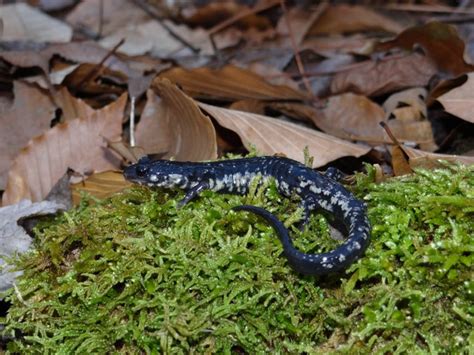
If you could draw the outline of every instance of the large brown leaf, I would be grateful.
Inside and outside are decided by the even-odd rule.
[[[378,50],[387,50],[395,47],[399,47],[408,50],[412,50],[415,45],[421,46],[427,55],[436,65],[440,70],[452,76],[457,76],[474,70],[474,66],[465,62],[464,57],[464,51],[465,47],[464,42],[459,36],[455,27],[445,23],[439,22],[431,22],[426,24],[409,28],[398,35],[395,39],[380,44],[375,48]]]
[[[166,78],[178,85],[189,95],[193,97],[204,98],[210,98],[234,101],[247,99],[264,100],[304,100],[308,98],[306,94],[300,91],[286,86],[270,84],[261,77],[253,72],[230,65],[218,70],[214,70],[207,68],[199,68],[191,70],[187,70],[182,68],[173,68],[160,74],[160,78]]]
[[[7,173],[13,159],[17,155],[21,148],[25,146],[32,137],[42,134],[49,128],[54,115],[55,108],[52,102],[46,94],[35,86],[16,81],[14,84],[14,101],[12,106],[0,113],[0,190],[5,187]]]
[[[167,158],[173,157],[178,160],[198,161],[202,160],[215,159],[217,155],[216,133],[210,119],[201,112],[195,101],[186,95],[173,84],[165,79],[158,79],[153,82],[153,87],[161,98],[156,97],[151,90],[147,92],[147,103],[136,131],[137,143],[148,153],[167,153],[163,156]]]
[[[374,11],[368,7],[347,5],[343,4],[339,5],[326,7],[328,8],[313,25],[309,33],[313,35],[325,33],[345,33],[375,30],[381,30],[394,33],[402,31],[404,26]]]
[[[474,123],[474,74],[469,72],[467,82],[460,86],[456,88],[437,98],[441,103],[444,107],[446,111],[465,120],[469,122]]]
[[[2,201],[4,205],[15,203],[25,198],[34,201],[40,201],[45,197],[54,185],[63,175],[69,167],[80,173],[85,174],[118,168],[120,160],[107,149],[104,138],[114,141],[121,138],[123,113],[128,98],[124,94],[119,100],[101,109],[96,116],[84,117],[60,124],[51,129],[46,133],[30,141],[28,145],[15,159],[8,175],[8,182]]]
[[[199,106],[217,120],[220,125],[237,133],[247,149],[256,148],[258,152],[267,155],[282,153],[288,157],[300,161],[304,161],[303,151],[307,146],[310,154],[314,157],[314,166],[319,167],[341,157],[348,156],[354,156],[358,157],[368,152],[370,148],[354,144],[296,124],[260,115],[239,111],[227,109],[200,103]]]
[[[379,60],[372,60],[360,63],[345,71],[338,72],[335,76],[331,84],[331,92],[334,94],[348,92],[348,91],[362,95],[375,96],[393,92],[403,89],[413,87],[426,86],[433,75],[437,73],[436,65],[427,57],[417,53],[404,56],[398,55]]]

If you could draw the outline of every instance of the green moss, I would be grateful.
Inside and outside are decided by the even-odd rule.
[[[178,210],[175,203],[184,195],[178,191],[151,190],[137,187],[105,201],[91,203],[86,200],[80,206],[37,229],[36,250],[20,258],[18,265],[26,271],[6,297],[12,304],[7,317],[5,334],[17,337],[7,345],[10,352],[49,353],[141,353],[237,352],[258,353],[272,352],[345,353],[390,353],[461,352],[474,348],[474,289],[473,272],[474,250],[474,167],[448,167],[434,171],[419,171],[414,175],[376,184],[372,183],[373,169],[366,175],[357,175],[356,194],[367,201],[373,228],[373,241],[364,258],[350,268],[346,274],[315,278],[296,275],[285,262],[280,244],[270,227],[252,214],[231,212],[231,207],[244,203],[262,206],[277,214],[293,232],[296,246],[307,252],[318,252],[333,248],[337,243],[329,237],[327,221],[320,215],[314,215],[308,228],[301,234],[295,226],[301,214],[297,201],[281,198],[273,184],[258,190],[255,182],[248,196],[220,195],[205,191],[200,198]]]

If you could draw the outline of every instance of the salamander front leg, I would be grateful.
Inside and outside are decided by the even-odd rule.
[[[297,228],[301,231],[303,231],[305,227],[309,222],[311,212],[316,206],[313,201],[307,200],[303,200],[299,208],[303,208],[303,215],[301,220],[297,224]]]
[[[177,203],[178,207],[179,208],[183,206],[199,195],[202,191],[209,189],[209,183],[207,182],[201,182],[189,190],[188,190],[184,198]]]

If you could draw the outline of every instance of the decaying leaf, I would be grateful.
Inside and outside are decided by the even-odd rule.
[[[0,207],[0,265],[1,269],[0,276],[0,291],[3,291],[11,287],[16,277],[20,276],[22,271],[11,271],[11,267],[7,266],[4,257],[11,257],[18,253],[19,254],[23,253],[29,250],[33,239],[28,235],[24,229],[18,225],[18,221],[22,218],[52,214],[66,207],[54,202],[45,201],[34,203],[28,200],[23,200],[13,206]]]
[[[396,55],[379,60],[373,60],[360,63],[345,71],[342,71],[336,74],[331,84],[331,91],[333,94],[349,92],[370,96],[375,96],[393,92],[399,90],[414,87],[426,86],[433,75],[437,73],[437,69],[433,62],[428,58],[418,53],[414,53],[409,55]]]
[[[78,205],[81,198],[81,193],[85,192],[99,199],[105,199],[121,191],[132,184],[125,180],[122,173],[117,171],[106,171],[99,173],[93,174],[83,181],[72,185],[71,187],[72,191],[73,204]]]
[[[341,5],[329,6],[316,22],[313,25],[309,33],[312,35],[327,33],[333,34],[336,33],[340,34],[360,31],[381,30],[394,33],[398,33],[403,30],[404,27],[398,23],[376,12],[368,7],[360,6],[354,6],[342,4]]]
[[[72,30],[70,26],[65,23],[47,15],[25,3],[16,3],[18,4],[0,5],[0,20],[3,24],[3,32],[1,37],[3,41],[14,41],[53,42],[69,42],[72,37]]]
[[[173,84],[166,80],[156,79],[152,86],[162,100],[157,98],[151,90],[147,92],[148,101],[144,110],[141,120],[137,126],[136,136],[138,145],[145,149],[145,153],[162,153],[166,151],[165,158],[173,157],[177,160],[184,160],[197,161],[217,158],[216,134],[211,120],[200,111],[195,101],[186,95]]]
[[[426,101],[427,95],[427,90],[423,88],[412,88],[393,94],[384,102],[383,107],[386,113],[386,120],[391,116],[397,119],[407,121],[419,121],[428,117]]]
[[[14,94],[14,101],[12,105],[0,114],[0,189],[5,188],[6,179],[6,175],[11,165],[13,158],[17,155],[21,148],[25,146],[30,139],[45,132],[50,126],[50,124],[54,117],[55,108],[49,97],[41,90],[34,85],[30,85],[19,81],[15,81],[13,90]]]
[[[469,72],[467,82],[460,86],[452,90],[437,98],[437,99],[444,107],[446,111],[464,120],[469,122],[474,123],[474,74]]]
[[[128,98],[124,94],[120,99],[98,111],[96,116],[84,117],[57,125],[44,134],[32,140],[15,159],[9,172],[7,186],[2,201],[4,205],[12,204],[26,198],[36,202],[42,200],[69,167],[78,172],[84,174],[118,168],[120,160],[107,149],[104,137],[112,141],[121,139],[123,113]]]
[[[422,47],[426,54],[439,69],[450,76],[457,76],[474,70],[474,66],[465,62],[464,57],[464,51],[465,47],[464,42],[459,36],[455,27],[445,23],[433,21],[419,26],[411,27],[402,32],[393,40],[381,43],[375,48],[378,50],[387,50],[396,47],[411,50],[417,45]]]
[[[213,117],[220,125],[237,133],[240,137],[244,145],[247,149],[256,148],[258,152],[266,155],[283,154],[290,158],[303,162],[304,160],[303,151],[307,146],[310,155],[314,156],[314,167],[319,167],[341,157],[348,156],[354,156],[358,157],[367,153],[370,148],[354,144],[296,124],[271,118],[269,117],[245,112],[226,109],[201,103],[198,105]]]
[[[276,100],[280,99],[289,100],[304,100],[308,98],[307,94],[289,87],[277,85],[271,85],[258,75],[247,70],[230,65],[218,70],[214,70],[207,68],[200,68],[191,70],[187,70],[182,68],[174,68],[166,71],[160,74],[160,78],[166,78],[178,85],[182,88],[184,92],[193,97],[202,98],[210,98],[233,101],[246,99],[265,100]]]

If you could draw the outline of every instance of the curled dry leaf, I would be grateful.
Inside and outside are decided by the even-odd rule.
[[[70,26],[65,23],[47,15],[40,11],[24,3],[16,3],[18,4],[0,5],[0,20],[3,24],[3,31],[1,35],[3,41],[22,41],[45,42],[69,42],[72,37],[72,30]]]
[[[132,184],[124,179],[122,172],[114,171],[106,171],[101,173],[97,173],[90,176],[82,182],[71,185],[72,192],[73,204],[78,205],[81,198],[81,192],[85,192],[99,199],[105,199],[122,190],[132,185]]]
[[[464,57],[464,51],[465,47],[464,42],[459,36],[455,27],[445,23],[435,21],[422,25],[409,28],[402,32],[393,40],[381,43],[377,45],[376,50],[387,50],[396,47],[411,50],[417,45],[422,47],[426,54],[441,71],[452,76],[457,76],[474,70],[474,66],[465,62]]]
[[[469,122],[474,123],[474,98],[473,94],[474,90],[474,74],[469,72],[468,76],[468,80],[462,85],[452,90],[441,96],[437,99],[444,107],[446,111],[464,120]]]
[[[247,99],[264,100],[304,100],[308,98],[306,94],[301,91],[281,85],[271,85],[258,75],[250,71],[229,65],[219,70],[214,70],[207,68],[199,68],[191,70],[187,70],[182,68],[174,68],[161,73],[159,78],[166,78],[178,85],[189,95],[193,97],[218,99],[234,101]]]
[[[367,153],[370,148],[354,144],[296,124],[260,115],[222,108],[201,103],[200,102],[199,106],[217,120],[220,125],[237,133],[241,139],[246,148],[250,150],[253,146],[261,153],[267,155],[279,154],[283,153],[288,157],[302,162],[304,161],[303,150],[308,146],[309,152],[314,158],[313,167],[319,167],[341,157],[348,156],[353,156],[358,157]]]
[[[426,86],[433,75],[437,73],[436,67],[430,59],[418,53],[414,53],[409,55],[399,55],[393,56],[379,60],[373,60],[360,63],[345,71],[342,71],[336,74],[331,84],[331,92],[334,94],[348,92],[348,91],[362,95],[375,96],[393,92],[406,88],[415,87]]]
[[[7,173],[11,165],[13,158],[17,155],[21,148],[25,146],[30,139],[45,132],[50,126],[51,122],[54,117],[55,108],[49,97],[34,85],[30,85],[19,81],[15,81],[13,90],[14,96],[14,103],[8,108],[0,113],[0,189],[5,188]]]
[[[173,84],[165,79],[158,79],[153,82],[153,87],[161,99],[157,98],[150,89],[147,93],[147,102],[142,115],[141,120],[137,126],[136,136],[138,145],[145,149],[145,153],[162,153],[166,151],[165,158],[173,157],[177,160],[198,161],[202,160],[215,159],[217,155],[216,133],[210,119],[201,112],[195,101],[186,95]]]
[[[316,22],[314,23],[309,32],[310,35],[316,35],[326,33],[346,33],[363,31],[380,30],[393,33],[400,33],[404,28],[404,26],[374,11],[367,7],[361,6],[354,6],[342,4],[341,5],[329,6]]]
[[[392,95],[384,102],[383,107],[386,113],[386,119],[392,116],[400,120],[411,121],[419,121],[428,117],[426,101],[427,95],[427,90],[424,88],[413,88],[411,89],[405,90]]]
[[[112,141],[120,139],[122,130],[122,119],[127,99],[126,95],[122,95],[117,101],[105,107],[91,117],[83,117],[55,126],[46,133],[32,140],[15,159],[9,172],[7,186],[2,199],[4,205],[15,203],[25,198],[35,201],[39,201],[45,197],[54,185],[67,169],[71,168],[77,172],[84,174],[96,171],[103,171],[118,168],[120,160],[109,151],[105,149],[104,137]]]

